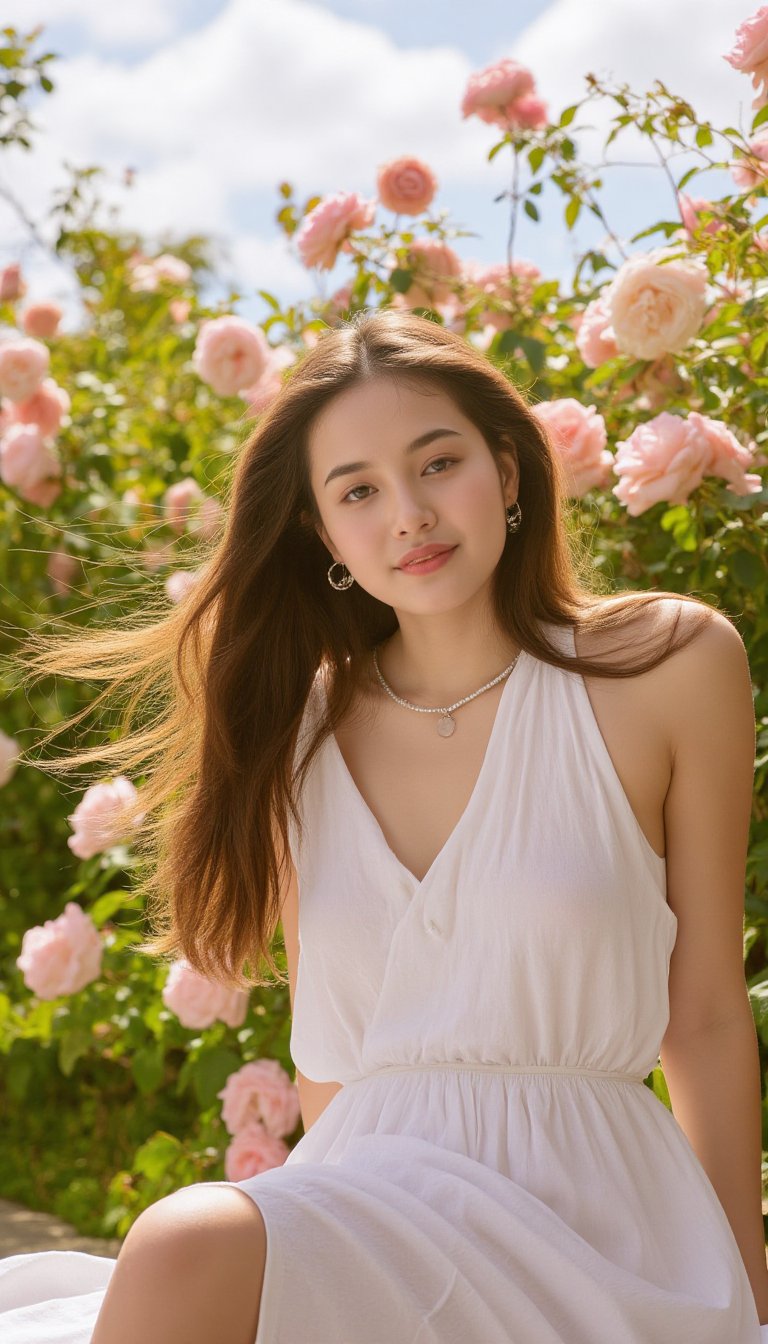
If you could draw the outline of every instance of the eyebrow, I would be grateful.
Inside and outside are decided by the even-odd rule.
[[[405,454],[411,454],[426,446],[436,439],[444,437],[461,437],[460,432],[447,428],[437,428],[428,431],[418,437],[404,448]],[[341,476],[354,473],[371,468],[372,464],[362,460],[336,466],[327,476],[324,483],[325,487],[333,480]]]

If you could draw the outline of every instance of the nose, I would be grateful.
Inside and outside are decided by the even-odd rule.
[[[395,535],[411,534],[435,524],[435,511],[420,494],[419,489],[411,489],[407,486],[403,486],[396,496],[393,506],[393,531]]]

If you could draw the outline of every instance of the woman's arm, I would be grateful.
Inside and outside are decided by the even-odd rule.
[[[670,965],[670,1019],[660,1055],[674,1114],[711,1181],[733,1229],[754,1292],[760,1323],[768,1323],[768,1280],[761,1200],[761,1090],[757,1039],[744,976],[743,937],[745,871],[754,776],[755,724],[751,683],[745,648],[736,628],[724,617],[716,613],[710,625],[685,649],[667,660],[663,701],[673,758],[672,776],[665,804],[668,901],[678,919],[677,939]]]

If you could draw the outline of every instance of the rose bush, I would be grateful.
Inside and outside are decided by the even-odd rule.
[[[279,225],[313,281],[343,262],[348,271],[332,292],[287,305],[265,288],[261,322],[238,315],[236,293],[203,303],[203,285],[214,278],[205,239],[151,241],[102,221],[96,172],[77,172],[55,212],[57,258],[70,265],[84,298],[82,322],[68,331],[50,295],[30,292],[18,257],[0,268],[0,508],[5,537],[2,582],[11,604],[0,630],[2,653],[12,654],[18,637],[55,616],[74,624],[116,617],[154,584],[180,603],[205,567],[206,549],[224,520],[214,484],[253,422],[279,392],[284,372],[326,326],[365,306],[406,306],[452,326],[527,390],[563,464],[569,527],[589,537],[596,583],[697,593],[733,615],[747,643],[755,685],[758,750],[747,884],[746,971],[763,1047],[768,1045],[768,799],[768,578],[765,559],[766,485],[766,182],[757,152],[768,116],[765,91],[746,132],[712,126],[661,84],[642,94],[589,77],[582,102],[553,113],[537,97],[534,73],[506,58],[472,75],[455,111],[489,127],[489,160],[508,152],[512,163],[507,254],[491,264],[461,257],[430,166],[407,155],[371,168],[375,197],[345,190],[296,202],[291,184],[280,183]],[[123,1234],[145,1205],[189,1181],[241,1177],[284,1161],[299,1132],[298,1098],[289,1056],[289,992],[281,985],[237,998],[179,965],[168,969],[134,953],[143,913],[132,893],[131,819],[141,807],[141,780],[96,780],[79,798],[18,758],[20,747],[92,700],[91,686],[66,683],[21,690],[4,661],[0,718],[0,892],[5,940],[0,976],[0,1088],[9,1154],[23,1145],[23,1165],[0,1153],[0,1194],[62,1213],[85,1231]],[[675,188],[675,214],[622,243],[604,216],[598,171],[578,157],[579,114],[597,99],[610,109],[609,144],[639,127]],[[570,285],[552,279],[514,249],[518,216],[537,221],[545,183],[560,195],[567,232],[586,210],[602,221],[607,241],[580,254]],[[765,90],[766,8],[740,27],[728,59]],[[7,33],[23,74],[17,91],[48,78],[46,59]],[[653,1087],[667,1101],[661,1070],[654,1070]],[[376,223],[378,204],[396,218]]]

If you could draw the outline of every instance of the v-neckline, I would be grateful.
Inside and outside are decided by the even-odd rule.
[[[412,890],[414,896],[422,891],[455,844],[468,821],[490,767],[501,728],[502,718],[506,711],[510,683],[516,681],[520,668],[532,658],[525,649],[521,649],[517,661],[505,681],[499,700],[483,758],[469,799],[456,824],[433,860],[422,879],[418,878],[398,857],[387,841],[381,826],[356,784],[346,763],[334,733],[329,734],[331,750],[349,790],[356,799],[361,812],[366,818],[382,850],[407,881]],[[324,700],[327,706],[325,687],[321,675],[320,684]]]

